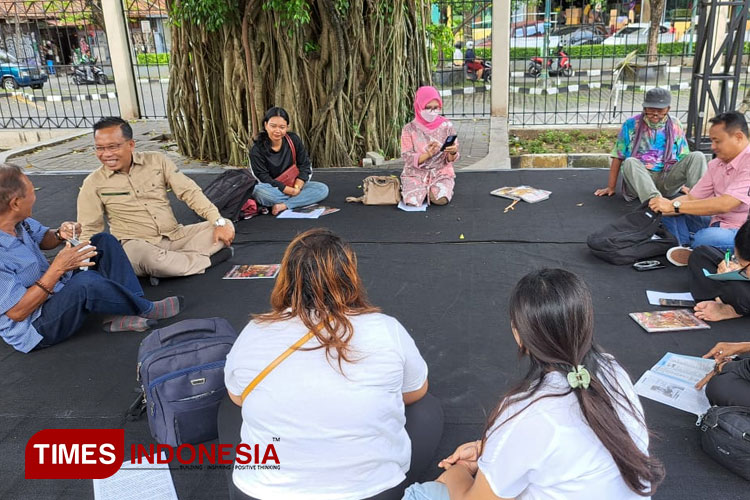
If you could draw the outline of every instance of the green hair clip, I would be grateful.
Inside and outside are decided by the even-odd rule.
[[[589,371],[582,365],[579,365],[567,374],[567,380],[572,389],[576,389],[580,387],[587,390],[590,384],[591,378]]]

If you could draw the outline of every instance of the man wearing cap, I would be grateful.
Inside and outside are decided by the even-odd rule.
[[[665,215],[662,220],[667,230],[676,236],[681,246],[670,249],[666,258],[672,263],[679,266],[686,266],[692,252],[690,247],[708,246],[731,252],[726,255],[727,265],[732,250],[735,246],[735,237],[739,229],[747,220],[750,207],[750,145],[748,125],[743,115],[735,110],[714,116],[710,121],[709,133],[712,149],[716,156],[709,164],[707,172],[688,194],[671,200],[661,197],[652,198],[649,203],[650,208]]]
[[[623,196],[628,202],[638,197],[642,203],[652,198],[660,196],[671,197],[675,195],[684,187],[690,188],[696,184],[706,171],[706,159],[702,152],[690,152],[680,121],[669,115],[671,95],[667,89],[655,88],[647,91],[643,104],[644,109],[643,113],[630,118],[622,125],[612,155],[608,186],[595,191],[596,196],[611,196],[615,193],[618,176],[621,169],[623,176]]]

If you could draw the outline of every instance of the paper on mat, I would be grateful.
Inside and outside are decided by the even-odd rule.
[[[659,299],[663,298],[665,299],[694,301],[693,295],[689,292],[671,293],[650,290],[645,291],[650,305],[660,305]]]
[[[109,478],[93,480],[94,496],[95,500],[178,500],[169,468],[167,463],[161,464],[150,464],[145,461],[141,465],[125,461],[118,472]],[[167,459],[162,452],[162,460]]]
[[[415,212],[426,211],[427,207],[427,203],[426,202],[421,205],[422,206],[417,207],[406,205],[403,201],[399,201],[398,208],[404,211],[411,212]]]
[[[326,208],[320,208],[307,212],[299,212],[292,210],[286,210],[280,213],[275,217],[278,219],[317,219],[322,215]]]
[[[714,368],[714,360],[668,353],[651,369],[645,372],[635,385],[636,392],[642,396],[687,412],[699,415],[704,414],[710,406],[705,393],[705,389],[698,390],[693,386]]]

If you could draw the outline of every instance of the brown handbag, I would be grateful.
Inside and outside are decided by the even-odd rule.
[[[296,150],[293,143],[291,139],[288,135],[284,136],[288,143],[290,147],[292,155],[293,160],[293,164],[278,176],[275,180],[281,182],[288,187],[294,187],[295,182],[299,175],[299,170],[296,163]]]
[[[366,205],[398,205],[401,199],[401,186],[399,178],[395,176],[369,176],[363,180],[362,188],[364,192],[363,196],[357,197],[347,197],[346,202],[360,202]]]

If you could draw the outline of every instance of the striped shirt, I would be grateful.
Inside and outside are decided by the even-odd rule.
[[[16,237],[0,230],[0,250],[2,254],[0,261],[0,317],[0,336],[10,345],[25,354],[30,351],[43,339],[31,323],[40,316],[42,305],[23,321],[17,322],[10,319],[6,313],[18,303],[27,291],[49,268],[49,263],[39,247],[49,228],[44,226],[31,217],[16,226]],[[70,276],[68,272],[54,287],[54,291],[58,293]]]

